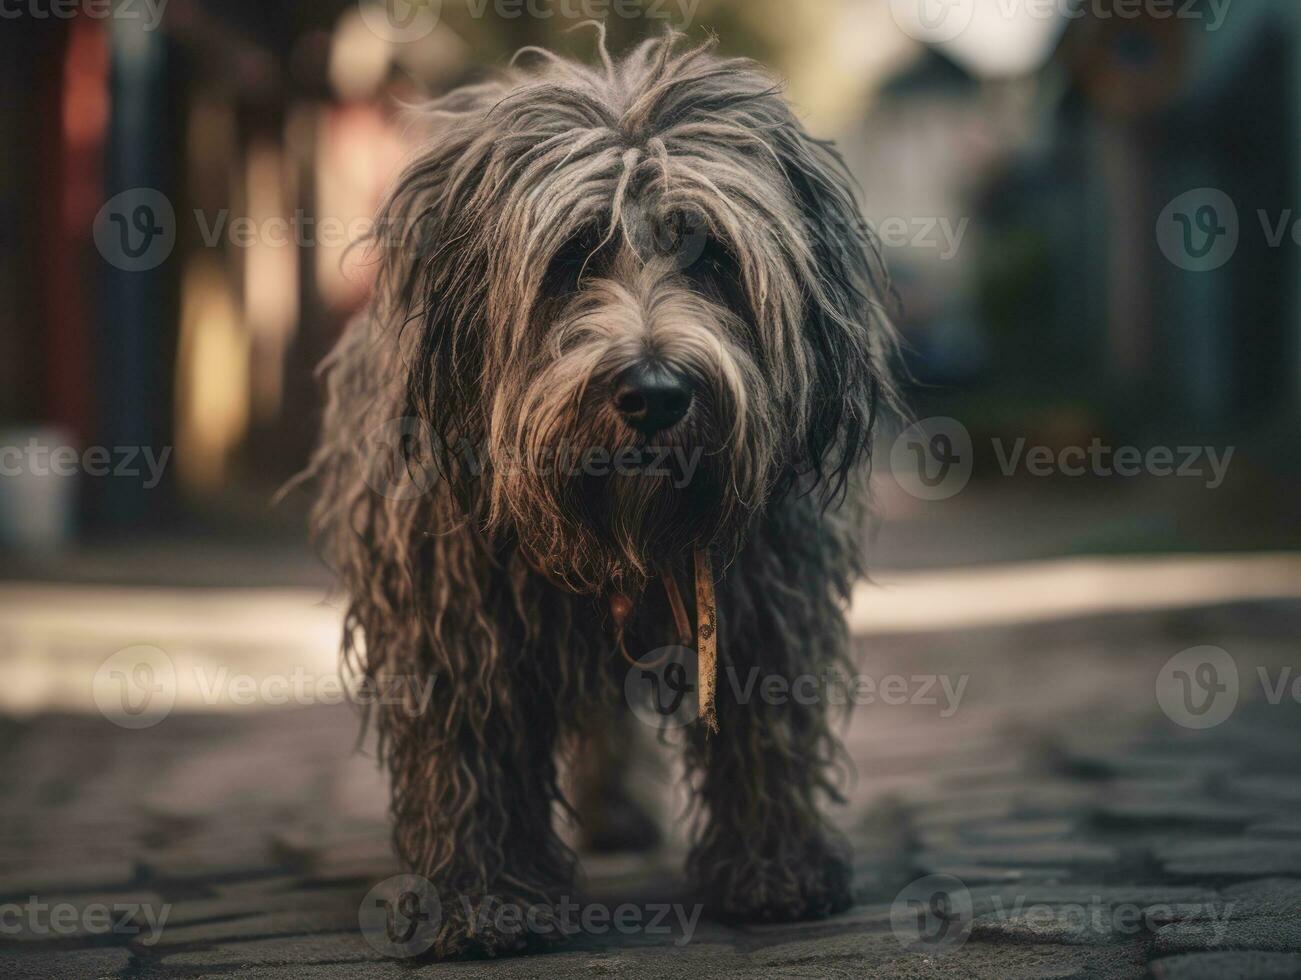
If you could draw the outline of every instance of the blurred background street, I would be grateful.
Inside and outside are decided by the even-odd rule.
[[[855,910],[828,923],[736,930],[703,919],[689,941],[590,934],[547,960],[423,969],[431,975],[1127,977],[1301,977],[1301,717],[1301,296],[1300,10],[1292,0],[531,0],[313,0],[0,1],[0,582],[0,974],[20,977],[395,976],[408,970],[358,935],[358,902],[390,873],[383,784],[336,672],[342,602],[306,539],[306,492],[276,493],[303,467],[321,415],[313,369],[366,298],[372,268],[356,242],[414,138],[401,109],[471,80],[533,43],[592,61],[593,32],[567,30],[590,16],[605,20],[615,50],[672,26],[772,66],[811,132],[840,142],[898,288],[910,418],[891,421],[878,443],[873,479],[878,515],[863,543],[873,572],[849,611],[860,667],[872,680],[931,678],[934,696],[856,706],[848,733],[857,778],[837,819],[857,845]],[[654,858],[602,857],[585,864],[594,901],[684,902],[679,829]],[[909,949],[891,913],[910,884],[939,873],[970,901],[956,941]],[[68,908],[136,905],[135,929],[46,928],[5,911],[34,899]],[[644,796],[676,827],[671,760],[653,751],[637,776]],[[170,911],[158,942],[145,943],[146,907]],[[131,684],[166,697],[132,702]]]

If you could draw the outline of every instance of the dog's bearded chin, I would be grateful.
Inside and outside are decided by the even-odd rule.
[[[685,442],[654,439],[626,445],[596,458],[612,460],[608,467],[586,463],[577,474],[560,479],[516,482],[509,503],[513,528],[526,561],[551,581],[571,592],[604,595],[619,593],[636,594],[665,567],[677,567],[698,548],[716,547],[736,536],[723,497],[719,475],[709,452]]]

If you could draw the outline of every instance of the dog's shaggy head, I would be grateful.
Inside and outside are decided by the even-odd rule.
[[[783,101],[773,80],[750,61],[719,59],[707,46],[686,51],[673,36],[641,44],[625,58],[594,69],[528,48],[503,77],[454,92],[433,104],[425,115],[437,133],[403,175],[381,214],[382,260],[378,301],[384,319],[403,323],[406,411],[427,423],[447,450],[440,461],[464,508],[494,535],[514,535],[534,566],[574,590],[594,592],[631,586],[698,546],[734,554],[752,517],[778,494],[817,491],[836,496],[865,451],[876,404],[889,391],[884,364],[891,336],[879,303],[885,285],[872,239],[856,208],[845,168],[831,146],[810,137]]]

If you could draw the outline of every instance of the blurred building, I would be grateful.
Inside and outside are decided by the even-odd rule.
[[[389,45],[362,26],[357,6],[341,2],[306,4],[170,0],[162,23],[114,15],[6,19],[0,50],[7,93],[26,87],[25,98],[3,100],[0,136],[13,150],[0,165],[0,189],[9,237],[0,242],[3,307],[0,420],[8,426],[51,425],[74,445],[176,447],[163,494],[120,479],[83,486],[85,521],[91,527],[133,527],[211,511],[236,517],[266,513],[270,491],[302,465],[317,421],[312,370],[366,292],[366,266],[345,246],[360,235],[401,157],[401,131],[394,117],[396,68]],[[152,241],[145,233],[154,217],[167,254],[130,261],[107,255],[96,234]],[[423,48],[434,63],[421,66],[425,80],[452,79],[464,69],[464,51],[435,42]],[[103,210],[120,202],[120,226],[106,226]]]
[[[90,531],[195,524],[247,530],[278,520],[301,536],[301,500],[280,517],[268,505],[276,489],[304,465],[320,415],[313,370],[367,294],[371,264],[359,241],[409,145],[409,127],[402,110],[507,60],[520,46],[542,42],[591,57],[593,32],[565,33],[582,19],[582,5],[558,5],[555,17],[499,16],[492,5],[412,3],[405,11],[376,0],[170,0],[108,17],[106,7],[70,8],[66,16],[6,16],[0,36],[0,137],[9,148],[0,163],[0,429],[13,439],[88,446],[175,447],[162,490],[123,480],[81,481],[81,525]],[[712,25],[755,53],[766,43],[742,21],[763,11],[708,2]],[[611,45],[617,49],[667,25],[666,20],[627,17],[610,21]]]
[[[872,218],[906,215],[968,228],[953,256],[941,253],[942,237],[887,250],[905,301],[905,332],[924,410],[928,386],[938,386],[951,409],[955,387],[977,425],[1037,429],[1046,437],[1110,432],[1140,439],[1197,433],[1254,431],[1293,423],[1301,400],[1301,315],[1294,286],[1301,249],[1291,235],[1299,186],[1295,135],[1301,86],[1293,67],[1301,33],[1295,3],[1195,5],[1193,17],[1108,15],[1111,3],[1090,3],[1061,25],[1061,40],[1042,47],[1042,63],[1028,74],[1001,75],[950,44],[928,49],[886,83],[860,135],[859,164]],[[1203,188],[1221,190],[1236,206],[1240,232],[1236,254],[1208,272],[1181,267],[1164,255],[1156,230],[1164,209],[1183,194]]]
[[[691,33],[718,32],[726,51],[756,56],[793,78],[790,95],[818,133],[840,137],[900,288],[919,413],[937,396],[976,427],[1016,427],[1070,440],[1108,432],[1167,438],[1184,431],[1290,430],[1301,398],[1301,325],[1294,283],[1301,247],[1293,237],[1301,84],[1293,67],[1301,30],[1293,0],[1234,2],[1215,31],[1203,19],[1097,17],[1110,0],[1090,0],[1084,18],[1016,25],[978,23],[955,43],[924,47],[898,30],[887,3],[856,0],[702,0]],[[79,445],[176,447],[161,491],[123,480],[81,481],[83,527],[92,530],[203,524],[259,529],[276,520],[300,534],[301,514],[270,510],[271,494],[304,463],[319,416],[312,370],[366,295],[369,270],[364,251],[352,248],[403,154],[409,133],[398,110],[505,61],[516,47],[541,42],[590,58],[592,35],[563,20],[472,16],[470,5],[444,2],[440,22],[412,44],[385,37],[355,0],[168,0],[162,20],[76,16],[6,19],[0,34],[0,140],[0,428],[20,434],[38,430]],[[1237,203],[1241,240],[1234,258],[1212,272],[1189,272],[1164,258],[1153,230],[1164,206],[1186,190],[1217,187]],[[140,189],[161,194],[174,240],[159,263],[108,262],[94,231],[130,239],[157,225]],[[611,46],[621,48],[665,23],[611,19]],[[104,221],[105,204],[118,201],[117,226]]]

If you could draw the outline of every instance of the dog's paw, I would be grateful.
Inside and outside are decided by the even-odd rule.
[[[721,919],[739,922],[764,923],[791,922],[823,918],[846,911],[853,905],[851,868],[844,859],[834,854],[823,852],[804,861],[785,863],[764,859],[736,865],[734,871],[704,890],[710,906]]]
[[[553,905],[536,900],[493,896],[480,899],[460,899],[452,909],[444,905],[443,919],[435,943],[426,956],[434,960],[491,959],[541,951],[568,940],[573,931],[573,924],[566,923]]]

